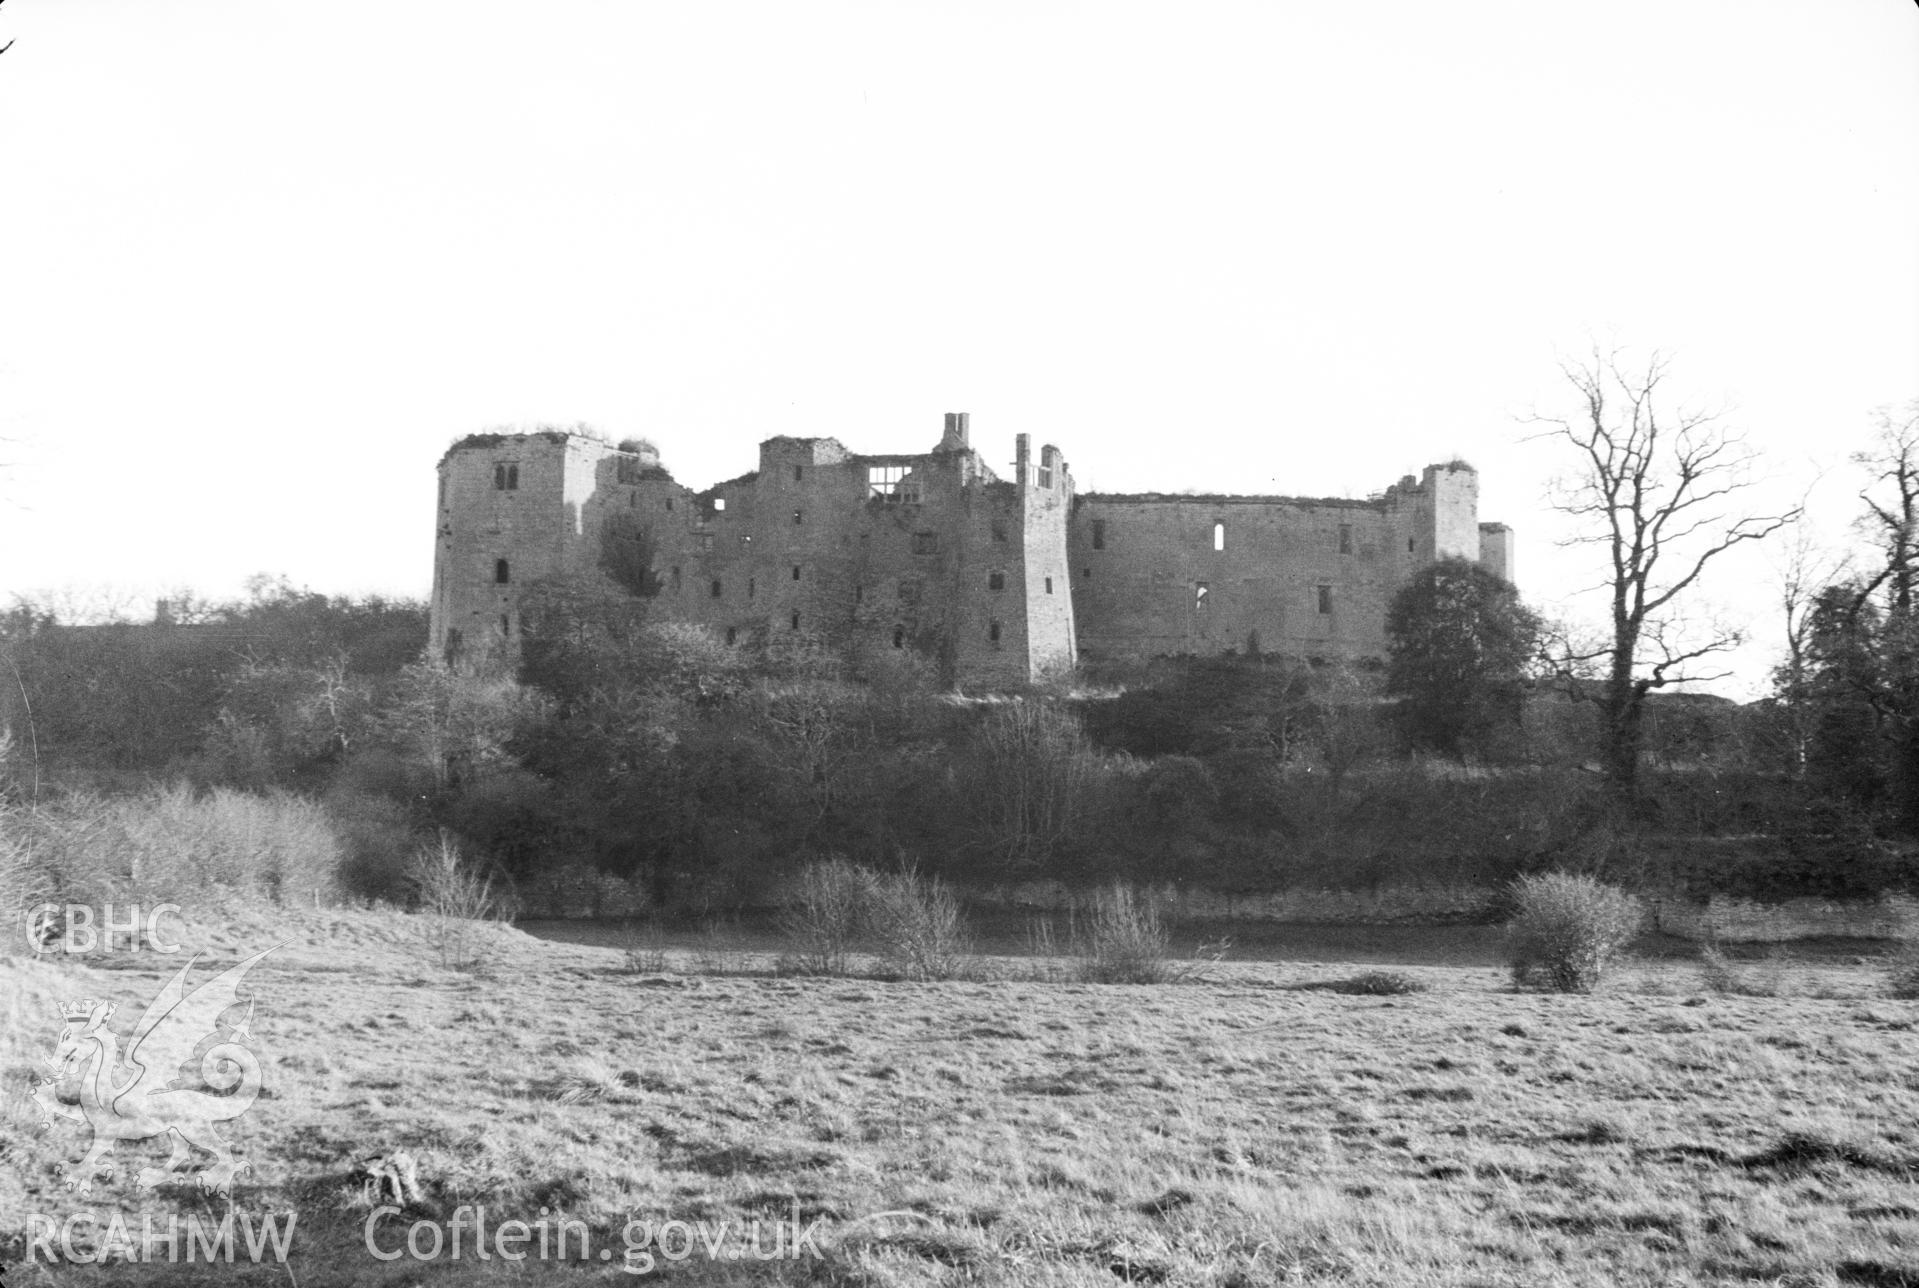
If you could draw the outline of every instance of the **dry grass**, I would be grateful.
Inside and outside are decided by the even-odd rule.
[[[1178,1285],[1890,1284],[1919,1282],[1919,1011],[1883,997],[1875,965],[1825,969],[1815,983],[1764,999],[1702,994],[1693,965],[1632,966],[1602,995],[1516,994],[1494,969],[1417,968],[1418,994],[1351,995],[1351,968],[1236,963],[1182,987],[629,973],[618,950],[542,944],[501,926],[484,928],[504,983],[423,967],[404,917],[318,912],[248,931],[256,941],[291,940],[253,975],[268,1094],[230,1132],[253,1165],[235,1194],[241,1208],[292,1207],[301,1215],[290,1274],[235,1271],[219,1281],[327,1284],[626,1282],[615,1267],[371,1260],[360,1241],[370,1200],[353,1167],[371,1152],[415,1157],[430,1211],[483,1201],[496,1216],[577,1215],[610,1247],[628,1214],[714,1220],[822,1216],[824,1262],[685,1262],[668,1276],[675,1283]],[[52,1044],[54,999],[149,996],[179,959],[123,958],[113,968],[0,961],[0,1070],[14,1088]],[[17,1234],[23,1213],[71,1211],[52,1166],[78,1149],[72,1128],[37,1137],[32,1109],[10,1094],[0,1112],[0,1228]],[[210,1283],[148,1265],[60,1271],[61,1282]],[[143,1210],[124,1173],[90,1197],[92,1209]],[[156,1214],[205,1203],[176,1186],[144,1200]],[[250,946],[229,929],[218,942],[225,960]],[[121,1146],[126,1159],[157,1160],[161,1146]]]

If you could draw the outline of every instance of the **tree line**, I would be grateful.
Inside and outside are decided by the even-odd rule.
[[[524,886],[559,868],[619,878],[657,905],[710,910],[757,901],[806,864],[842,856],[874,867],[908,864],[974,888],[1045,878],[1084,884],[1119,878],[1240,890],[1431,881],[1488,884],[1554,866],[1784,892],[1851,892],[1905,880],[1898,842],[1919,826],[1919,646],[1912,605],[1919,547],[1919,414],[1885,418],[1867,451],[1869,558],[1794,561],[1780,595],[1788,645],[1768,699],[1740,705],[1689,691],[1736,636],[1683,630],[1684,610],[1724,553],[1787,530],[1797,513],[1742,511],[1752,457],[1716,419],[1666,410],[1666,367],[1600,356],[1567,372],[1578,414],[1542,424],[1579,465],[1561,499],[1604,556],[1609,617],[1592,639],[1543,618],[1509,585],[1470,561],[1442,560],[1410,580],[1389,606],[1387,656],[1375,664],[1246,655],[1093,666],[1020,695],[968,696],[942,691],[933,663],[906,650],[847,651],[814,636],[743,648],[653,616],[647,553],[612,525],[602,570],[529,588],[519,664],[508,672],[425,659],[426,613],[418,602],[329,597],[263,577],[232,603],[175,598],[160,622],[78,622],[54,603],[19,600],[0,618],[0,792],[19,805],[43,793],[183,781],[203,789],[290,790],[324,803],[347,840],[351,889],[368,898],[404,898],[407,858],[440,829]],[[1708,866],[1658,838],[1760,836],[1772,851]]]

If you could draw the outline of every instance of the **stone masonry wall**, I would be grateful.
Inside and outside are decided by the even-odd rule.
[[[1411,573],[1444,554],[1484,559],[1497,571],[1511,568],[1510,530],[1477,521],[1477,475],[1461,462],[1432,466],[1367,500],[1232,496],[1076,495],[1064,456],[1049,444],[1033,457],[1022,435],[1013,480],[999,481],[970,446],[966,415],[951,412],[940,445],[926,454],[858,455],[832,439],[770,438],[761,445],[759,469],[696,493],[671,479],[650,449],[629,454],[590,436],[558,432],[475,436],[442,459],[431,630],[435,657],[516,650],[525,587],[552,576],[596,577],[602,526],[616,510],[639,516],[651,543],[660,584],[656,615],[708,625],[728,643],[815,638],[832,648],[897,648],[927,657],[945,682],[1013,686],[1073,665],[1078,656],[1212,655],[1242,650],[1355,659],[1383,656],[1385,607]]]
[[[838,649],[854,645],[916,651],[933,660],[947,682],[1022,683],[1049,668],[1073,662],[1070,601],[1059,567],[1072,482],[1060,460],[1048,488],[1001,484],[968,445],[964,417],[948,417],[948,435],[931,454],[858,457],[832,439],[775,438],[762,443],[759,469],[696,494],[670,479],[652,457],[634,456],[582,435],[489,436],[450,451],[441,466],[441,498],[432,607],[434,656],[510,653],[517,645],[520,597],[537,581],[558,576],[597,578],[602,527],[611,513],[638,514],[653,548],[660,585],[653,611],[663,618],[707,624],[728,643],[813,638]],[[1054,578],[1053,610],[1030,622],[1028,582],[1035,567]],[[873,469],[888,469],[890,495],[875,494]],[[1026,548],[1035,534],[1053,548],[1032,556]],[[514,470],[511,489],[496,486],[507,468]],[[508,580],[497,580],[500,559],[508,561]]]

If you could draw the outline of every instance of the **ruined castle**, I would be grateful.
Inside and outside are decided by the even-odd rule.
[[[618,533],[651,569],[642,588],[656,617],[704,624],[731,645],[810,636],[835,647],[911,650],[935,662],[945,681],[986,687],[1016,685],[1072,666],[1078,659],[1257,652],[1302,658],[1356,660],[1384,655],[1386,605],[1414,571],[1448,555],[1468,558],[1511,580],[1512,536],[1506,526],[1477,520],[1477,474],[1462,461],[1433,465],[1366,499],[1174,494],[1078,494],[1060,449],[1017,436],[1011,478],[1000,478],[971,445],[967,413],[947,413],[939,444],[924,454],[857,455],[832,438],[775,437],[761,443],[758,469],[697,493],[673,480],[650,445],[564,431],[473,435],[450,448],[440,463],[430,647],[437,658],[512,655],[529,591],[560,578],[599,578],[605,538]]]

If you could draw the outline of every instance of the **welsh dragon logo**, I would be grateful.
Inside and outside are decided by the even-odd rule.
[[[107,1025],[117,1008],[114,1002],[92,999],[60,1007],[63,1029],[49,1065],[55,1076],[38,1081],[29,1095],[50,1127],[56,1117],[91,1126],[92,1146],[66,1177],[65,1186],[80,1193],[90,1192],[96,1175],[113,1170],[104,1160],[117,1142],[139,1142],[163,1134],[172,1136],[172,1153],[164,1166],[141,1168],[136,1184],[148,1190],[191,1165],[196,1147],[215,1159],[199,1176],[199,1186],[207,1194],[230,1195],[233,1178],[245,1167],[213,1129],[213,1123],[234,1119],[250,1108],[261,1090],[260,1064],[248,1046],[252,1001],[237,1024],[225,1021],[226,1012],[238,1005],[240,982],[269,949],[233,965],[188,993],[185,984],[197,957],[183,966],[144,1010],[122,1055],[119,1038]],[[183,1085],[182,1068],[198,1054],[198,1085]],[[77,1105],[70,1102],[77,1083]]]

